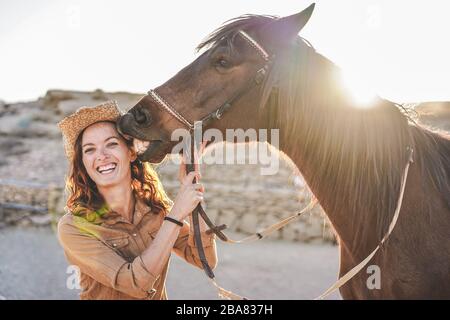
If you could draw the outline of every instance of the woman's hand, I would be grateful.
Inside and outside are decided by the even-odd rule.
[[[193,170],[184,178],[182,182],[181,187],[174,201],[174,204],[171,211],[169,215],[177,219],[178,220],[182,220],[188,216],[195,208],[199,202],[203,200],[203,186],[199,183],[192,183],[195,177],[199,178],[199,174]]]
[[[203,197],[204,189],[203,185],[199,182],[201,175],[199,171],[198,160],[202,154],[207,143],[203,141],[199,151],[195,153],[194,158],[194,171],[193,171],[186,175],[186,163],[184,155],[183,155],[179,171],[179,178],[181,185],[180,189],[174,201],[174,204],[169,215],[179,220],[185,219],[195,208],[199,202],[203,201]],[[196,177],[197,182],[193,184],[193,182]]]

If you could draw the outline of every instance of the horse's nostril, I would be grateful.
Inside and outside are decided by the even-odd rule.
[[[143,107],[139,107],[135,109],[133,113],[135,121],[140,125],[150,125],[151,123],[151,116],[149,112]]]
[[[146,117],[144,113],[140,110],[136,111],[135,115],[135,119],[137,123],[141,124],[146,122]]]

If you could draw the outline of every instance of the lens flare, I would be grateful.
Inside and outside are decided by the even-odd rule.
[[[373,104],[377,95],[370,85],[368,81],[358,72],[352,72],[347,70],[342,73],[342,83],[357,107],[364,108],[370,108]]]

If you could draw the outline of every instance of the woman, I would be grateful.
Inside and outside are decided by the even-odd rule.
[[[150,165],[139,161],[129,141],[120,136],[115,127],[115,122],[121,115],[117,105],[113,100],[91,108],[83,108],[58,123],[63,135],[66,154],[70,163],[70,170],[66,183],[68,193],[67,212],[58,222],[58,237],[69,263],[80,268],[81,299],[167,299],[165,284],[170,255],[172,251],[193,265],[202,268],[194,243],[192,227],[184,221],[203,198],[204,187],[199,183],[192,184],[194,177],[200,178],[199,172],[191,172],[186,176],[183,163],[180,168],[181,187],[172,205]],[[202,240],[208,262],[214,268],[217,262],[215,242],[215,236],[206,233],[207,225],[201,220]]]

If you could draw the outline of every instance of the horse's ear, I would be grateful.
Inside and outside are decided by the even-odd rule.
[[[262,36],[275,45],[279,45],[291,43],[292,39],[294,39],[306,24],[309,20],[312,14],[315,7],[315,2],[308,7],[302,11],[296,14],[278,19],[274,21],[268,25],[262,30],[263,32]]]

